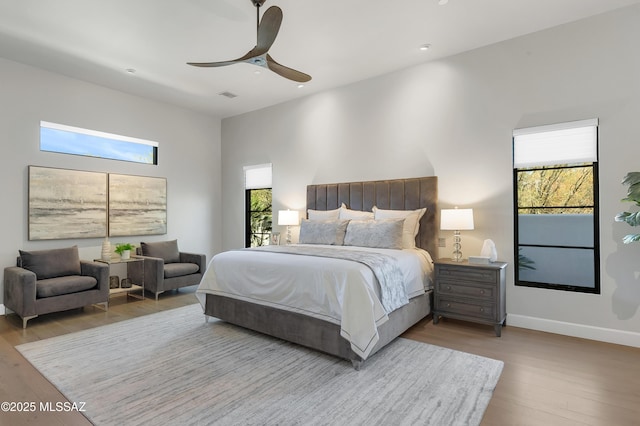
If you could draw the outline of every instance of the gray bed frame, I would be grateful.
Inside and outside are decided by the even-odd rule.
[[[370,211],[374,205],[381,209],[410,210],[421,208],[427,209],[421,220],[419,233],[416,238],[416,245],[428,251],[433,259],[437,258],[438,242],[437,177],[431,177],[315,185],[307,186],[307,208],[317,210],[329,210],[338,208],[343,202],[349,209]],[[355,369],[361,368],[363,360],[351,350],[349,342],[340,336],[340,326],[332,323],[296,313],[216,295],[206,294],[205,314],[253,330],[321,351],[351,361]],[[408,304],[390,313],[388,321],[378,328],[379,340],[369,355],[372,355],[430,313],[433,294],[429,291],[423,295],[412,298]]]

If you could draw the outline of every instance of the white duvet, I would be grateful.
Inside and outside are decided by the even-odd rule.
[[[342,336],[350,342],[352,350],[365,360],[378,340],[377,327],[387,321],[388,317],[380,301],[380,289],[376,278],[370,268],[358,262],[340,259],[280,253],[267,253],[256,250],[245,249],[224,252],[217,255],[211,260],[196,294],[204,308],[205,294],[219,295],[300,313],[340,325]],[[395,257],[403,271],[407,293],[410,298],[424,293],[431,286],[432,259],[426,251],[419,249],[392,250],[345,246],[338,246],[342,249],[379,252]]]

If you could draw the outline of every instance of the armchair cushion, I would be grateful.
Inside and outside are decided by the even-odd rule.
[[[177,240],[171,240],[173,241],[168,241],[148,243],[141,242],[141,247],[142,255],[151,257],[162,258],[165,264],[180,262],[180,253],[178,247]]]
[[[58,277],[40,280],[36,281],[36,294],[38,298],[42,298],[75,293],[91,289],[97,286],[98,281],[93,277],[88,276],[72,275],[73,276]]]
[[[164,265],[164,278],[169,278],[187,275],[193,274],[199,272],[199,265],[192,263],[172,263]]]
[[[73,246],[68,248],[33,251],[27,251],[19,250],[20,255],[18,265],[35,273],[38,280],[53,278],[71,275],[81,275],[81,266],[77,246]]]

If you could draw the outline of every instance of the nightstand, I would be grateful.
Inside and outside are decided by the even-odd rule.
[[[438,259],[434,264],[434,279],[435,283],[434,298],[433,323],[437,325],[440,316],[486,324],[493,325],[496,336],[500,337],[503,324],[506,325],[506,305],[505,300],[506,278],[506,262],[494,262],[487,264],[469,264],[468,261],[456,262],[449,259]]]

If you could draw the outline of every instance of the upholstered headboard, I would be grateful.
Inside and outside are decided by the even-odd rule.
[[[343,203],[349,208],[355,210],[371,211],[372,207],[376,206],[381,209],[404,210],[412,210],[426,207],[426,213],[421,219],[419,232],[416,238],[416,245],[428,251],[434,260],[438,257],[438,239],[437,176],[428,177],[388,180],[312,185],[307,186],[307,208],[317,210],[331,210],[340,207]]]

